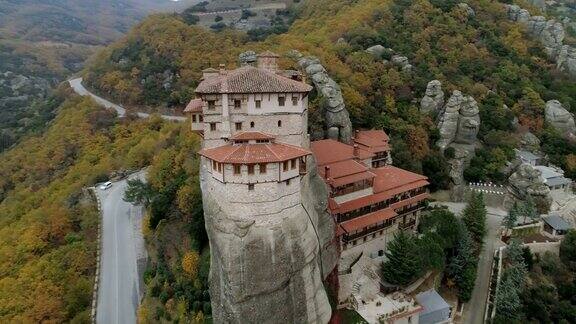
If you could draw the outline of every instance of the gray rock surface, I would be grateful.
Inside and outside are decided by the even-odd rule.
[[[316,166],[311,162],[308,166],[310,173],[301,180],[301,204],[276,213],[256,216],[240,214],[229,202],[234,199],[229,193],[216,190],[215,180],[201,167],[201,182],[207,233],[210,239],[211,255],[210,288],[214,323],[327,323],[331,316],[331,308],[322,281],[336,266],[337,252],[333,237],[335,232],[334,223],[327,211],[327,193],[325,185],[316,173]]]
[[[250,65],[254,65],[257,61],[257,53],[254,51],[246,51],[240,54],[239,55],[239,61],[241,66]]]
[[[550,190],[540,177],[542,173],[528,164],[521,164],[509,178],[508,181],[513,194],[520,199],[525,199],[529,195],[533,197],[535,204],[542,206],[550,206],[552,199],[550,192]]]
[[[546,102],[545,111],[545,120],[561,133],[567,135],[576,135],[576,127],[573,115],[566,109],[562,105],[558,100],[551,100]]]
[[[572,76],[576,76],[576,48],[563,44],[565,33],[562,23],[553,19],[549,20],[542,16],[531,16],[527,10],[523,9],[516,5],[505,5],[507,9],[508,18],[513,21],[519,22],[526,26],[528,33],[543,45],[550,60],[555,61],[558,69],[565,72]]]
[[[472,8],[466,3],[459,3],[457,6],[462,9],[466,11],[466,12],[469,17],[473,17],[475,16],[475,12],[473,8]]]
[[[379,59],[383,57],[381,56],[388,51],[387,50],[384,46],[380,45],[375,45],[366,49],[365,51],[374,56],[374,57]]]
[[[440,148],[442,152],[448,147],[453,147],[455,150],[455,157],[449,161],[451,168],[450,174],[454,184],[458,185],[463,183],[463,171],[469,164],[474,155],[475,150],[477,143],[477,136],[480,125],[479,109],[477,103],[473,97],[464,95],[459,91],[455,89],[447,102],[443,110],[439,116],[439,122],[438,126],[440,133],[440,138],[437,144]]]
[[[303,57],[293,50],[290,54],[291,57],[298,58],[298,63],[312,81],[319,95],[323,98],[324,106],[322,107],[325,115],[326,128],[328,131],[327,137],[339,140],[346,143],[351,142],[352,132],[352,125],[343,99],[341,90],[339,86],[329,75],[318,59],[314,57]]]
[[[541,142],[540,141],[534,134],[530,132],[525,132],[522,136],[520,140],[520,147],[524,149],[533,152],[537,152],[540,150],[540,146]]]
[[[438,80],[433,80],[428,83],[426,90],[425,95],[422,99],[420,104],[421,112],[426,113],[435,113],[439,112],[442,108],[444,104],[444,93],[442,89],[442,83]]]

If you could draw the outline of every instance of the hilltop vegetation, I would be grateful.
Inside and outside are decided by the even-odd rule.
[[[147,0],[93,0],[81,1],[61,0],[49,1],[29,0],[17,1],[9,0],[0,2],[0,152],[9,147],[21,137],[31,131],[37,131],[50,119],[46,119],[46,109],[44,101],[50,94],[55,85],[73,73],[81,69],[87,58],[102,47],[119,38],[151,10],[160,10],[170,8],[179,8],[192,0],[178,2]]]
[[[59,108],[58,116],[44,134],[26,139],[0,156],[0,322],[89,322],[96,257],[96,229],[98,214],[94,201],[82,189],[99,181],[104,181],[111,170],[140,168],[152,163],[154,156],[165,156],[168,147],[178,147],[179,143],[193,143],[197,141],[185,125],[163,122],[160,118],[132,121],[128,120],[118,121],[113,113],[103,110],[90,100],[73,97],[65,101]],[[185,150],[190,154],[194,146],[187,145]]]
[[[440,79],[447,94],[456,89],[473,96],[480,104],[482,123],[480,137],[486,145],[477,153],[480,157],[473,162],[474,169],[466,174],[469,181],[502,180],[501,170],[512,156],[518,141],[512,127],[512,117],[517,117],[523,127],[531,130],[542,139],[545,152],[551,155],[552,162],[565,168],[573,176],[576,149],[544,123],[544,101],[557,98],[569,110],[576,111],[576,83],[554,70],[554,65],[546,59],[541,45],[527,38],[519,25],[508,21],[501,3],[491,1],[473,0],[468,3],[476,12],[472,17],[454,1],[361,0],[357,1],[322,0],[303,3],[293,24],[286,33],[269,37],[263,41],[251,41],[247,34],[225,29],[217,34],[186,23],[182,17],[159,15],[150,17],[130,32],[127,37],[101,52],[85,73],[89,84],[112,98],[134,105],[181,107],[192,97],[202,69],[223,63],[233,67],[241,51],[270,49],[284,54],[293,49],[319,58],[340,85],[354,125],[358,127],[382,127],[393,136],[395,164],[431,176],[436,187],[444,187],[442,180],[446,174],[444,157],[438,154],[433,144],[438,139],[438,132],[431,118],[420,115],[417,106],[429,80]],[[365,52],[366,48],[379,43],[407,57],[413,66],[413,73],[404,73],[394,66],[382,62],[390,56],[375,57]],[[311,97],[311,126],[321,124],[317,112],[319,102],[313,93]],[[295,62],[283,58],[282,67],[296,68]]]

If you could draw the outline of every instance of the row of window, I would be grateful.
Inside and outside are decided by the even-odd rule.
[[[291,160],[283,162],[283,171],[287,171],[290,169],[296,169],[297,163],[297,159],[293,159]],[[212,159],[212,169],[222,174],[222,168],[223,163],[220,163]],[[267,164],[263,163],[258,164],[259,174],[266,174],[267,170]],[[233,167],[234,174],[237,175],[241,174],[241,164],[234,164]],[[255,170],[256,164],[247,164],[247,170],[250,175],[254,174]]]
[[[253,190],[255,189],[255,184],[248,184],[248,190],[252,191]],[[284,182],[288,187],[290,184],[290,179],[286,180]]]
[[[235,125],[235,130],[237,131],[241,131],[243,128],[243,123],[241,122],[236,122]],[[213,123],[215,122],[211,123],[210,124],[210,131],[216,131],[217,129],[217,123]],[[277,125],[277,127],[281,128],[282,126],[282,121],[280,120],[278,120]],[[254,128],[255,127],[255,123],[253,122],[254,121],[250,122],[250,128]],[[192,120],[195,121],[195,118]]]
[[[215,110],[216,106],[216,101],[214,100],[209,100],[207,101],[208,105],[208,110]],[[238,99],[234,99],[233,102],[234,109],[241,109],[242,100]],[[286,97],[278,97],[278,106],[283,107],[286,105]],[[255,100],[255,107],[259,110],[262,106],[262,100]],[[298,105],[299,98],[293,96],[292,99],[292,103],[293,107]]]

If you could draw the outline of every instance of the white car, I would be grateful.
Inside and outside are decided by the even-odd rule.
[[[112,187],[112,182],[109,181],[104,183],[98,187],[102,190],[106,190]]]

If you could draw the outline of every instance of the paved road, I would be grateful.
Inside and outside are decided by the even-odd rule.
[[[68,81],[73,90],[79,95],[84,96],[89,96],[93,98],[97,103],[109,109],[113,109],[117,112],[119,117],[123,117],[126,113],[126,109],[120,105],[111,102],[103,98],[92,93],[83,86],[82,82],[84,78],[76,78]],[[161,115],[163,119],[174,121],[186,121],[186,117],[179,116]],[[137,116],[141,118],[146,118],[151,115],[147,113],[137,112]]]
[[[124,180],[114,183],[111,188],[105,191],[99,189],[95,190],[101,201],[103,215],[102,230],[102,242],[100,276],[100,282],[98,296],[96,321],[100,324],[129,324],[136,323],[136,314],[142,293],[140,285],[139,263],[141,272],[146,259],[146,252],[142,235],[141,226],[143,214],[143,208],[123,201],[123,195],[128,183]],[[131,176],[131,178],[137,177],[144,178],[144,171]]]
[[[500,209],[487,207],[488,212],[487,217],[488,233],[485,239],[483,249],[479,257],[478,270],[474,288],[471,299],[465,306],[463,314],[463,323],[468,324],[480,324],[484,323],[484,316],[490,281],[489,279],[492,265],[494,249],[504,245],[500,240],[498,234],[503,216],[507,213]],[[438,204],[445,205],[454,213],[459,216],[465,207],[466,203],[438,202]]]

